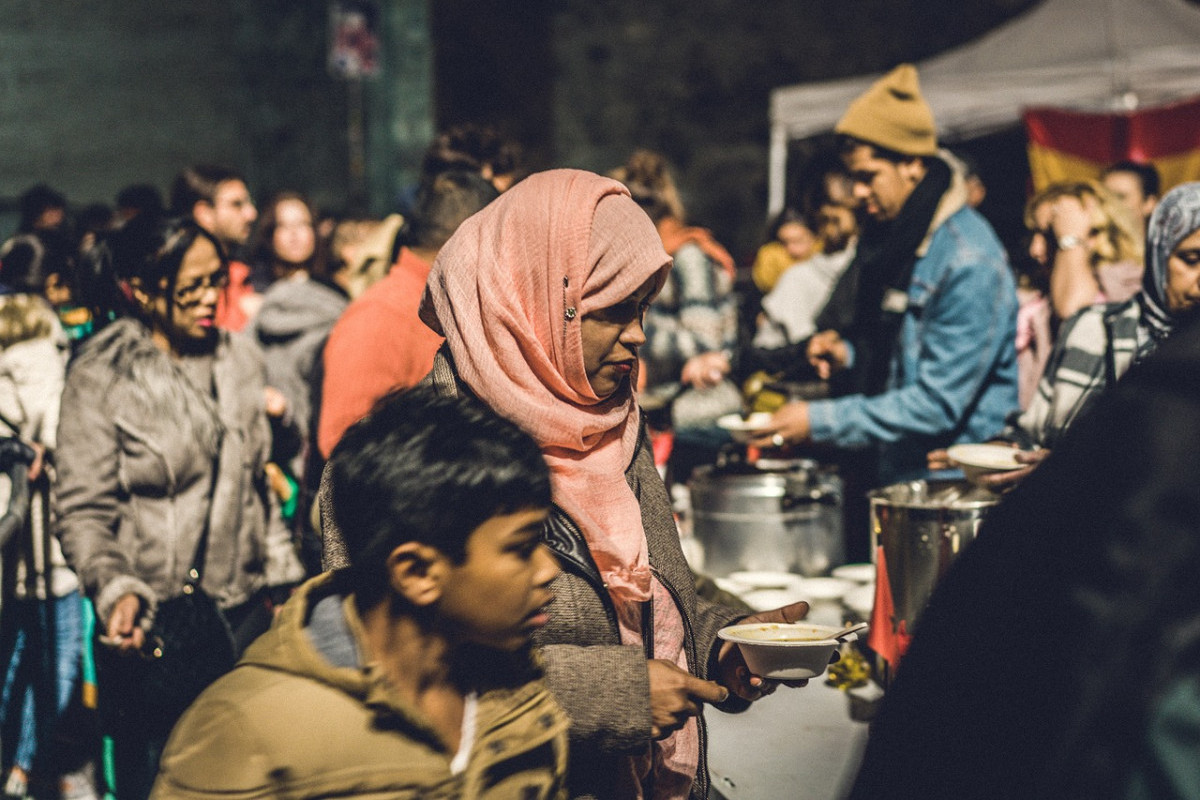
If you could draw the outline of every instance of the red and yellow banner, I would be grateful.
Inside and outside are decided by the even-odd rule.
[[[1030,108],[1023,115],[1029,143],[1028,152],[1034,189],[1039,191],[1053,183],[1097,178],[1104,167],[1117,161],[1128,160],[1153,163],[1161,174],[1163,191],[1182,182],[1200,179],[1200,97],[1169,105],[1127,112],[1092,113],[1049,108]]]

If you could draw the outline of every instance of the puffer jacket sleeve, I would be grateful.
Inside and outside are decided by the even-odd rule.
[[[265,579],[268,586],[273,587],[289,586],[300,583],[306,577],[304,568],[296,551],[291,531],[283,518],[279,500],[275,493],[268,490],[266,493],[269,506],[267,510]]]
[[[121,490],[118,472],[119,448],[116,425],[103,402],[108,388],[100,372],[81,362],[68,375],[61,403],[57,456],[58,474],[55,493],[56,529],[67,563],[78,575],[88,595],[92,597],[100,620],[106,621],[116,601],[125,594],[133,593],[141,597],[147,610],[142,623],[148,626],[157,597],[150,586],[135,576],[133,566],[116,540],[119,517],[118,497]]]
[[[264,468],[270,456],[272,440],[272,431],[263,403],[259,401],[259,409],[254,418],[253,424],[255,428],[252,440],[257,443],[257,451],[253,454],[256,480],[260,485],[266,518],[265,535],[266,558],[265,577],[268,586],[278,587],[299,583],[305,578],[304,568],[294,546],[292,533],[283,518],[279,498],[266,487]],[[240,335],[231,336],[231,347],[238,349],[244,368],[253,370],[258,387],[265,386],[266,372],[263,354],[248,336]]]

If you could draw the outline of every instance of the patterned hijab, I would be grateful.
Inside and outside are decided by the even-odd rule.
[[[585,171],[560,169],[531,175],[462,224],[440,252],[429,274],[421,316],[445,336],[461,380],[486,404],[527,431],[539,444],[550,468],[554,502],[578,524],[612,596],[619,601],[643,601],[651,597],[651,575],[639,504],[624,477],[635,454],[639,425],[637,408],[629,384],[605,399],[595,395],[584,369],[581,323],[586,314],[621,303],[650,278],[657,278],[654,294],[661,288],[671,262],[651,221],[620,183]]]
[[[1200,227],[1200,182],[1190,182],[1175,187],[1160,200],[1149,221],[1147,230],[1145,268],[1141,298],[1143,310],[1142,317],[1156,343],[1161,342],[1171,331],[1175,322],[1169,311],[1166,296],[1169,258],[1179,243]]]

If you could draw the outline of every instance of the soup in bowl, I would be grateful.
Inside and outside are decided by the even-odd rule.
[[[762,677],[780,680],[812,679],[823,674],[841,641],[829,637],[839,632],[840,628],[799,622],[790,624],[782,623],[747,623],[723,628],[718,634],[722,639],[737,644],[751,672]]]

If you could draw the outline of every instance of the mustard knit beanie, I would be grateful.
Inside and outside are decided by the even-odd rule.
[[[937,151],[936,127],[931,110],[921,95],[916,68],[910,64],[901,64],[876,82],[850,105],[835,128],[836,132],[907,155],[922,156],[935,155]]]

